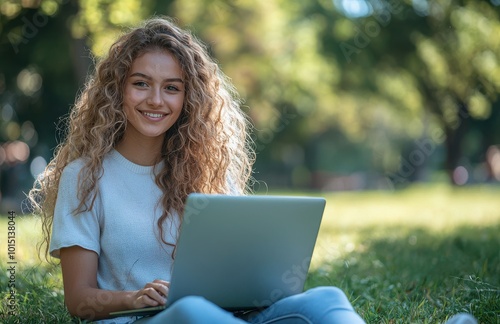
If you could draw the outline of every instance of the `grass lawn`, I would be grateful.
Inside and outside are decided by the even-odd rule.
[[[306,288],[324,285],[334,285],[343,289],[360,315],[369,323],[442,323],[454,314],[461,312],[471,313],[482,323],[500,323],[500,187],[483,187],[453,188],[435,185],[417,187],[396,192],[316,193],[310,195],[327,197],[327,205]],[[72,320],[64,310],[60,272],[58,267],[50,266],[38,259],[35,244],[39,237],[39,222],[31,217],[17,216],[16,221],[16,296],[17,316],[8,316],[9,292],[6,288],[9,282],[6,236],[8,219],[0,216],[1,237],[0,248],[1,273],[0,282],[2,298],[0,305],[0,323],[66,323]]]

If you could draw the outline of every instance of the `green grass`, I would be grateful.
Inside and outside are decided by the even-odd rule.
[[[15,217],[16,237],[16,248],[14,256],[16,264],[7,264],[8,250],[6,239],[8,223],[7,217],[0,217],[0,229],[2,233],[0,244],[0,282],[2,302],[0,304],[0,323],[71,323],[72,319],[64,306],[60,267],[40,260],[36,246],[40,239],[41,235],[40,223],[38,219],[19,215]],[[15,265],[15,285],[16,289],[15,298],[15,315],[9,314],[9,304],[10,290],[8,290],[10,275],[7,270],[11,265]]]
[[[307,283],[308,287],[331,284],[341,287],[348,295],[357,311],[369,323],[439,323],[460,312],[472,313],[482,323],[500,323],[500,189],[487,187],[458,189],[435,187],[419,187],[399,192],[388,192],[328,195],[327,209],[315,253],[312,272]]]
[[[306,288],[323,285],[334,285],[343,289],[360,315],[369,323],[442,323],[454,314],[461,312],[471,313],[482,323],[500,323],[500,187],[489,187],[451,188],[444,186],[422,186],[394,192],[368,192],[331,194],[312,193],[327,197],[327,205]],[[16,273],[17,301],[20,315],[16,317],[0,315],[0,323],[71,323],[71,317],[64,311],[60,270],[38,260],[35,247],[40,224],[31,217],[18,217],[16,223],[18,272]],[[6,265],[7,247],[3,238],[0,247],[0,258],[2,270],[0,274],[0,287],[7,287]],[[0,306],[0,312],[5,314],[8,291],[2,288],[3,302]],[[6,229],[6,218],[0,218],[0,228]]]

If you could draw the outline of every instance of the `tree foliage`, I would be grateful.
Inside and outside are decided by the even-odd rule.
[[[498,120],[498,105],[500,50],[498,38],[490,37],[500,30],[499,12],[493,1],[420,1],[406,2],[365,0],[366,11],[349,12],[346,1],[334,1],[339,11],[344,10],[345,17],[337,17],[320,2],[315,6],[311,4],[310,10],[314,15],[321,14],[327,17],[330,25],[321,32],[325,55],[335,57],[340,61],[344,59],[342,71],[342,89],[348,89],[349,95],[358,97],[355,102],[366,101],[374,110],[363,105],[357,113],[370,116],[364,124],[362,118],[358,119],[370,135],[377,134],[374,128],[386,133],[385,140],[398,136],[409,140],[414,143],[416,139],[424,137],[430,139],[434,148],[444,141],[447,158],[444,166],[449,172],[459,166],[464,155],[462,149],[472,127],[481,134],[482,142],[475,145],[482,147],[483,157],[487,147],[499,141],[498,132],[493,131],[491,127],[479,127],[478,120]],[[423,164],[416,160],[412,165],[416,168]],[[390,162],[383,167],[391,168]],[[361,17],[351,17],[361,13]]]
[[[288,1],[281,0],[193,1],[115,0],[5,0],[0,5],[0,106],[1,110],[0,135],[4,157],[6,145],[18,141],[28,144],[31,154],[28,162],[1,160],[3,192],[10,173],[24,163],[24,172],[35,157],[40,155],[48,160],[55,145],[54,126],[67,112],[93,63],[92,56],[100,56],[124,27],[136,24],[150,15],[168,15],[177,18],[180,25],[189,28],[204,41],[245,100],[245,108],[255,125],[255,140],[258,153],[257,170],[281,173],[287,179],[284,183],[311,184],[311,174],[317,172],[349,173],[361,171],[388,175],[391,182],[407,181],[418,177],[422,169],[438,166],[453,171],[466,158],[473,163],[483,163],[485,149],[500,140],[498,91],[500,87],[500,39],[496,36],[500,30],[499,9],[496,1],[446,0],[427,1],[365,0],[354,1],[336,0]],[[447,155],[442,165],[431,165],[440,149]],[[410,166],[415,172],[404,172]]]

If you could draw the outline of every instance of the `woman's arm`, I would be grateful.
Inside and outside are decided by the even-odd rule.
[[[60,255],[64,287],[65,301],[67,307],[71,315],[90,320],[109,317],[109,312],[153,306],[164,305],[168,294],[169,283],[162,280],[157,280],[146,284],[144,288],[136,291],[112,291],[99,289],[97,286],[97,274],[98,256],[95,252],[76,246],[60,249]]]

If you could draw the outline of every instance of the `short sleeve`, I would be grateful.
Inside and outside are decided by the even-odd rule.
[[[78,193],[78,177],[84,163],[78,160],[68,165],[63,171],[60,181],[54,214],[51,239],[49,251],[51,256],[58,258],[60,257],[60,249],[65,247],[78,246],[88,250],[95,251],[99,256],[100,252],[99,236],[100,237],[99,215],[100,203],[98,196],[91,210],[80,213],[75,213],[79,204]]]

